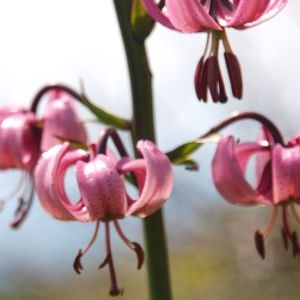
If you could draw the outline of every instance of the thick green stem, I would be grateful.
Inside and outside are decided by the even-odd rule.
[[[147,56],[144,43],[135,38],[130,23],[130,17],[132,0],[114,0],[114,3],[118,19],[126,53],[131,85],[133,110],[132,131],[133,143],[135,144],[138,139],[147,139],[155,141],[154,117],[153,110],[151,73],[148,64]],[[162,210],[160,210],[152,215],[144,219],[144,230],[149,286],[149,294],[151,300],[172,300],[171,293],[168,262],[167,247]]]

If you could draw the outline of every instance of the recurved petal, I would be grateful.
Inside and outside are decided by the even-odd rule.
[[[239,29],[243,29],[257,25],[271,18],[280,12],[284,8],[288,1],[289,0],[267,0],[255,1],[241,0],[239,3],[233,18],[224,26],[229,26],[234,27]]]
[[[145,7],[154,20],[158,21],[160,23],[168,28],[176,30],[176,29],[172,24],[169,19],[160,9],[155,2],[155,0],[142,0]]]
[[[47,104],[46,108],[42,116],[43,121],[44,121],[41,147],[42,151],[45,151],[57,144],[62,143],[63,140],[68,141],[72,141],[84,144],[87,142],[87,136],[85,128],[81,121],[80,121],[76,111],[74,100],[71,96],[63,92],[53,91],[50,95]]]
[[[267,204],[271,202],[262,195],[258,194],[256,190],[249,184],[245,177],[244,172],[245,164],[248,160],[250,155],[258,150],[255,145],[246,144],[247,147],[241,146],[236,152],[236,145],[232,136],[228,136],[221,139],[218,144],[217,149],[212,162],[212,170],[214,183],[220,194],[229,202],[233,204],[244,205]]]
[[[272,161],[273,188],[273,192],[274,204],[284,201],[288,201],[292,198],[295,199],[299,199],[300,197],[300,146],[298,145],[291,147],[284,147],[278,144],[273,149]]]
[[[66,142],[55,146],[43,153],[35,169],[34,176],[36,191],[42,207],[53,217],[62,220],[74,220],[78,219],[81,221],[88,221],[89,218],[83,205],[80,201],[75,205],[71,205],[70,201],[67,198],[64,188],[64,173],[61,169],[61,163],[64,162],[63,168],[66,169],[66,166],[80,159],[85,158],[86,154],[84,151],[80,150],[73,151],[69,153],[67,158],[65,157],[70,150],[70,145]],[[78,216],[80,211],[80,219]]]
[[[258,154],[257,153],[256,160],[256,177],[258,181],[261,177],[265,169],[266,165],[270,161],[271,157],[271,151],[265,151]],[[265,146],[266,147],[272,147],[274,144],[274,140],[267,127],[262,127],[261,132],[257,140],[260,144]]]
[[[186,32],[197,32],[209,29],[218,30],[223,30],[214,19],[215,18],[211,17],[199,0],[175,0],[165,0],[165,8],[166,6],[168,16],[171,22],[179,31]]]
[[[42,206],[46,211],[49,214],[53,217],[62,220],[74,220],[73,216],[65,209],[60,200],[54,188],[55,175],[57,167],[60,162],[62,157],[68,149],[69,146],[66,142],[62,145],[58,145],[50,149],[42,154],[35,169],[34,174],[34,179],[36,191],[39,200]]]
[[[135,215],[141,217],[145,217],[153,213],[161,207],[169,197],[172,190],[173,182],[173,175],[172,166],[167,156],[159,150],[152,142],[145,140],[141,140],[137,143],[137,147],[143,157],[142,159],[130,160],[126,159],[118,164],[118,168],[121,173],[125,173],[130,172],[137,178],[137,182],[139,193],[138,199],[132,202],[126,215]]]
[[[89,162],[85,162],[79,161],[76,166],[76,174],[80,192],[83,201],[92,221],[102,219],[112,219],[123,218],[127,211],[127,201],[124,184],[116,168],[116,165],[114,160],[108,156],[100,154],[95,157],[95,159]]]

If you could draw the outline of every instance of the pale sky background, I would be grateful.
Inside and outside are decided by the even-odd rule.
[[[195,138],[233,111],[253,110],[263,113],[273,119],[286,136],[299,132],[300,90],[299,70],[300,66],[300,6],[299,1],[291,0],[286,9],[273,19],[255,28],[243,31],[227,30],[231,45],[241,64],[244,80],[244,96],[242,102],[230,97],[230,91],[227,84],[229,100],[226,105],[198,102],[194,91],[193,82],[194,71],[198,60],[202,54],[206,34],[180,34],[157,25],[147,42],[150,64],[154,76],[153,80],[158,144],[162,150],[166,151],[185,141]],[[18,103],[28,105],[39,88],[48,83],[61,82],[71,86],[78,90],[80,80],[83,81],[87,95],[105,109],[130,119],[131,112],[130,94],[126,63],[112,2],[108,0],[26,0],[0,1],[0,105]],[[29,268],[41,276],[60,267],[63,273],[72,272],[71,264],[78,249],[85,246],[91,235],[93,226],[74,223],[64,224],[48,217],[40,208],[39,203],[35,202],[29,218],[19,230],[14,232],[8,228],[16,202],[11,201],[0,215],[0,286],[7,289],[14,288],[16,284],[14,271],[20,267]],[[221,207],[227,206],[212,188],[209,166],[214,145],[209,145],[195,155],[201,164],[201,171],[197,173],[188,173],[180,168],[175,168],[175,184],[174,197],[166,205],[167,223],[171,228],[177,221],[179,210],[181,218],[188,217],[198,204],[201,209],[206,207],[205,199],[208,197],[216,199],[214,204]],[[256,126],[252,127],[252,122],[231,127],[229,131],[254,137]],[[99,242],[85,259],[85,263],[92,269],[92,259],[100,260],[99,253],[103,246]],[[131,230],[139,224],[137,220],[124,221],[124,227],[133,239],[141,239],[139,232]],[[4,186],[9,184],[2,173],[0,177]],[[188,224],[182,224],[183,229],[192,227]],[[192,205],[186,205],[190,197]],[[95,129],[91,136],[96,136]]]

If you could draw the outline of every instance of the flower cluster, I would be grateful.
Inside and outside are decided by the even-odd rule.
[[[289,243],[291,244],[294,256],[300,255],[300,247],[296,231],[294,230],[289,217],[291,213],[300,224],[300,217],[295,207],[300,203],[300,188],[299,184],[300,170],[300,139],[299,135],[291,138],[285,143],[276,126],[263,116],[255,113],[248,113],[234,116],[226,125],[244,118],[254,118],[258,120],[263,124],[262,131],[257,141],[245,142],[236,142],[233,136],[225,136],[219,141],[216,152],[213,159],[212,166],[213,177],[215,185],[221,195],[229,202],[236,205],[260,205],[273,207],[270,219],[263,231],[257,230],[255,234],[255,241],[257,249],[262,258],[265,258],[265,249],[264,242],[270,233],[280,209],[282,210],[282,236],[285,248],[288,249]],[[256,175],[257,183],[254,188],[246,178],[247,164],[252,157],[255,157],[256,163]]]
[[[232,95],[239,100],[242,96],[242,79],[240,67],[238,60],[231,48],[226,34],[225,29],[231,27],[239,30],[249,28],[261,23],[271,18],[283,9],[288,0],[266,0],[260,1],[250,0],[240,0],[236,1],[224,0],[212,1],[214,0],[170,0],[162,1],[158,4],[153,0],[142,0],[145,6],[152,17],[163,25],[171,29],[184,33],[203,32],[207,32],[207,41],[205,50],[197,66],[194,79],[196,92],[199,100],[207,101],[209,91],[214,102],[227,102],[227,97],[219,64],[218,54],[220,41],[225,49],[224,56],[231,86]]]
[[[34,186],[32,179],[34,169],[41,153],[64,140],[75,140],[79,143],[86,143],[87,137],[85,129],[83,125],[80,121],[75,110],[73,97],[61,90],[51,89],[48,93],[47,102],[42,112],[38,114],[36,110],[38,102],[40,101],[42,94],[34,99],[32,107],[28,110],[23,107],[14,107],[12,106],[0,108],[0,169],[19,169],[25,173],[21,188],[17,185],[17,192],[20,196],[20,203],[16,211],[17,215],[16,219],[11,223],[12,227],[17,227],[25,218],[32,203]]]
[[[170,196],[173,180],[171,164],[167,156],[158,149],[155,144],[148,140],[139,140],[136,147],[140,154],[138,158],[131,159],[115,129],[108,129],[103,132],[97,144],[93,143],[88,144],[86,129],[77,114],[75,106],[75,98],[81,98],[77,93],[64,86],[50,86],[41,90],[34,99],[30,111],[20,107],[5,107],[0,109],[0,169],[17,168],[26,173],[30,183],[30,193],[27,201],[23,200],[18,209],[18,217],[11,225],[16,228],[27,215],[35,190],[42,206],[48,214],[57,219],[65,221],[96,222],[96,229],[91,241],[84,251],[80,250],[74,261],[74,269],[79,274],[82,268],[81,257],[89,250],[96,238],[101,222],[105,224],[106,257],[99,268],[109,265],[111,284],[110,295],[118,295],[122,293],[122,289],[118,287],[110,244],[110,222],[114,225],[118,234],[125,244],[136,253],[138,261],[138,269],[142,267],[144,256],[142,248],[138,243],[128,240],[117,221],[129,216],[134,216],[142,218],[149,216],[160,208]],[[65,184],[65,175],[70,166],[75,166],[76,181],[80,192],[80,198],[76,203],[67,196]],[[137,199],[132,198],[126,188],[126,180],[137,188],[138,194]],[[37,114],[37,108],[44,93],[48,95],[47,102],[41,113]],[[107,146],[108,138],[112,139],[119,153],[120,158]]]

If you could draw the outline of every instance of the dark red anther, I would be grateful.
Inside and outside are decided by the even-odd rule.
[[[216,56],[212,56],[207,59],[206,64],[207,62],[207,83],[213,102],[219,102],[223,103],[227,102],[227,98],[223,81],[220,69],[218,59]]]
[[[133,249],[135,252],[137,256],[137,269],[139,270],[143,266],[144,260],[145,259],[144,252],[142,248],[138,243],[134,242],[132,242]]]
[[[255,233],[255,242],[256,248],[262,259],[265,259],[265,247],[263,234],[258,230]]]
[[[204,66],[205,64],[204,57],[202,56],[199,61],[196,68],[194,78],[194,84],[197,97],[199,100],[203,100],[205,102],[207,101],[206,90],[207,88],[206,79],[204,75]]]
[[[225,52],[224,55],[227,69],[230,81],[233,96],[236,98],[241,99],[242,97],[243,90],[243,86],[241,70],[239,62],[237,58],[234,53],[230,52]]]
[[[75,258],[73,265],[73,267],[75,271],[77,274],[81,274],[81,270],[83,269],[81,262],[81,258],[83,254],[82,255],[82,250],[80,249],[76,257]]]

